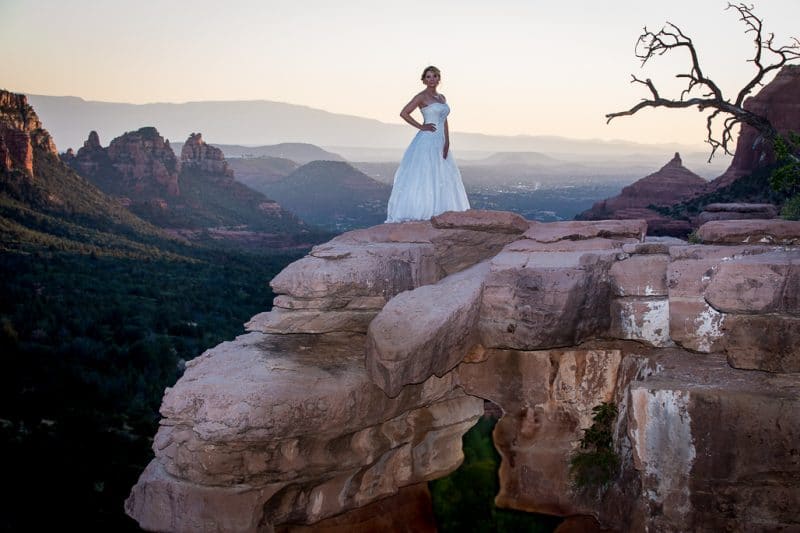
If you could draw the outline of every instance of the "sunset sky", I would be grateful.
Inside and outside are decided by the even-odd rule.
[[[629,84],[630,73],[652,78],[665,94],[674,84],[673,74],[686,69],[688,57],[662,57],[642,71],[632,49],[643,25],[656,30],[667,20],[679,25],[696,42],[705,70],[731,98],[754,71],[746,60],[752,56],[752,43],[734,11],[725,11],[726,1],[675,0],[671,2],[616,1],[462,0],[385,2],[350,0],[170,1],[0,0],[0,46],[4,51],[0,88],[31,94],[77,96],[90,100],[139,103],[214,100],[274,100],[399,123],[398,111],[422,86],[418,78],[423,67],[433,63],[443,70],[441,90],[452,104],[451,130],[512,135],[521,134],[701,144],[705,136],[703,116],[695,111],[648,111],[605,125],[604,113],[628,108],[647,94],[643,87]],[[755,6],[779,44],[788,44],[788,36],[800,36],[800,0],[763,0]]]

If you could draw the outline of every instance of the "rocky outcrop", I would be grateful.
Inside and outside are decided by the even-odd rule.
[[[774,220],[757,220],[713,221],[705,224],[697,231],[697,237],[705,244],[753,244],[758,243],[796,245],[800,243],[798,237],[800,233],[800,221]]]
[[[484,262],[452,275],[433,285],[427,285],[402,293],[391,299],[370,323],[367,336],[366,363],[372,381],[390,396],[396,396],[407,385],[421,382],[433,375],[441,377],[451,370],[467,356],[479,343],[477,324],[484,282],[489,270],[489,262]],[[407,337],[410,330],[416,332],[412,338]]]
[[[701,225],[707,222],[717,220],[767,219],[777,218],[778,214],[778,210],[776,206],[772,204],[738,203],[713,203],[705,206],[700,214],[697,218],[697,222]]]
[[[488,399],[503,413],[492,436],[502,458],[498,506],[565,516],[588,515],[605,527],[623,531],[712,531],[741,529],[741,523],[758,530],[790,530],[800,526],[800,464],[797,460],[800,332],[800,249],[794,243],[800,229],[765,220],[760,232],[781,237],[769,243],[755,234],[743,245],[733,222],[713,222],[717,244],[690,245],[675,238],[646,238],[643,220],[533,224],[511,214],[471,211],[445,214],[429,222],[387,224],[342,235],[289,266],[271,282],[277,294],[274,311],[254,317],[246,335],[212,349],[188,364],[185,375],[164,396],[161,427],[153,443],[156,456],[131,493],[125,508],[145,529],[164,531],[268,531],[316,525],[351,527],[358,508],[386,509],[389,496],[452,471],[461,460],[461,435],[479,418]],[[587,492],[573,487],[568,465],[591,421],[594,406],[613,401],[620,410],[613,429],[619,470],[606,487]]]
[[[66,154],[62,155],[62,160],[83,176],[93,176],[102,171],[111,169],[113,165],[106,149],[102,147],[99,137],[96,131],[91,131],[87,139],[77,153],[72,155],[71,148]]]
[[[178,196],[180,192],[178,181],[179,165],[178,161],[168,142],[152,127],[145,127],[133,132],[128,132],[112,140],[107,149],[107,155],[113,166],[120,174],[123,181],[135,191],[141,191],[154,185],[164,191],[167,195]],[[91,143],[92,135],[86,143]]]
[[[643,178],[624,188],[618,196],[595,203],[591,209],[580,214],[575,218],[583,220],[624,219],[643,219],[647,221],[649,232],[653,235],[686,235],[691,229],[688,222],[669,218],[648,207],[652,206],[669,206],[690,198],[703,191],[708,184],[705,180],[683,166],[680,156],[677,152],[673,159],[658,171]]]
[[[13,93],[0,89],[0,171],[20,170],[32,178],[34,174],[33,161],[34,157],[33,150],[37,148],[56,156],[58,155],[54,142],[48,132],[43,128],[42,124],[34,110],[29,104],[25,95]]]
[[[645,379],[631,384],[628,428],[634,467],[640,474],[641,494],[635,521],[652,531],[790,531],[798,528],[800,462],[797,458],[797,432],[800,427],[800,399],[797,375],[775,375],[734,370],[726,365],[724,358],[717,356],[688,358],[680,353],[658,359],[659,371]],[[630,530],[645,530],[641,526]]]
[[[181,152],[181,165],[185,168],[191,168],[232,179],[234,175],[233,170],[229,168],[223,153],[219,148],[209,145],[203,140],[201,133],[191,133],[188,139],[183,145]]]
[[[765,86],[756,94],[745,101],[744,108],[756,114],[766,117],[777,131],[782,134],[800,131],[800,65],[785,65],[778,73],[772,81]],[[744,123],[738,135],[734,156],[730,166],[724,173],[709,184],[709,190],[714,190],[727,186],[740,177],[750,174],[759,167],[774,162],[774,155],[761,139],[757,130]]]

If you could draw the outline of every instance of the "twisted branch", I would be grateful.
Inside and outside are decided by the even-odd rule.
[[[743,106],[745,98],[757,86],[761,85],[765,75],[792,61],[800,59],[800,40],[792,38],[790,44],[778,47],[774,43],[774,33],[764,38],[763,21],[753,13],[754,6],[741,3],[733,4],[729,3],[726,10],[735,10],[746,27],[745,34],[754,34],[755,56],[750,60],[757,68],[756,74],[739,92],[734,103],[726,99],[718,85],[703,73],[693,41],[675,24],[668,22],[656,33],[644,28],[635,45],[635,56],[641,60],[642,67],[653,58],[678,49],[684,49],[690,54],[691,66],[688,73],[678,73],[675,77],[687,80],[686,87],[677,99],[662,97],[650,79],[642,80],[632,75],[632,83],[644,84],[649,90],[652,97],[643,100],[628,110],[606,114],[607,123],[620,116],[630,116],[645,108],[652,107],[683,108],[695,107],[702,111],[709,109],[715,110],[707,117],[707,143],[712,147],[709,162],[720,148],[725,154],[733,155],[729,148],[733,138],[733,127],[743,123],[753,126],[769,143],[776,138],[777,132],[767,118],[747,111]],[[721,114],[732,115],[723,120],[721,137],[716,137],[714,133],[714,121]],[[777,56],[772,63],[765,64],[763,58],[765,52]],[[690,97],[695,89],[706,89],[700,96]]]

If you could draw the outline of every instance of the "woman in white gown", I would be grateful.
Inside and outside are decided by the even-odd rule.
[[[464,211],[470,208],[460,174],[453,157],[449,152],[449,132],[447,119],[450,109],[443,95],[436,92],[441,77],[439,69],[430,65],[424,70],[421,78],[426,88],[418,94],[402,109],[400,116],[411,125],[420,130],[409,145],[395,174],[392,192],[388,204],[387,222],[399,222],[411,220],[426,220],[445,211]],[[420,124],[410,115],[418,107],[422,112],[424,123]]]

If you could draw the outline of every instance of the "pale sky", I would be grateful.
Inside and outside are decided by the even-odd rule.
[[[701,144],[705,136],[704,118],[698,111],[650,110],[606,124],[603,114],[628,108],[648,95],[643,86],[630,84],[630,74],[652,78],[665,96],[675,73],[688,71],[688,57],[661,57],[643,71],[632,50],[643,25],[658,30],[667,19],[681,27],[696,43],[704,69],[731,98],[752,74],[752,43],[734,11],[725,11],[728,2],[715,0],[674,0],[670,2],[574,0],[458,0],[385,2],[350,0],[174,0],[170,2],[113,0],[0,0],[0,49],[4,50],[0,88],[30,94],[78,96],[88,100],[140,103],[215,100],[275,100],[399,124],[398,111],[422,87],[419,77],[425,65],[434,64],[444,72],[441,88],[451,105],[451,130],[510,135],[520,134]],[[755,7],[779,45],[800,34],[800,0],[761,0]]]

